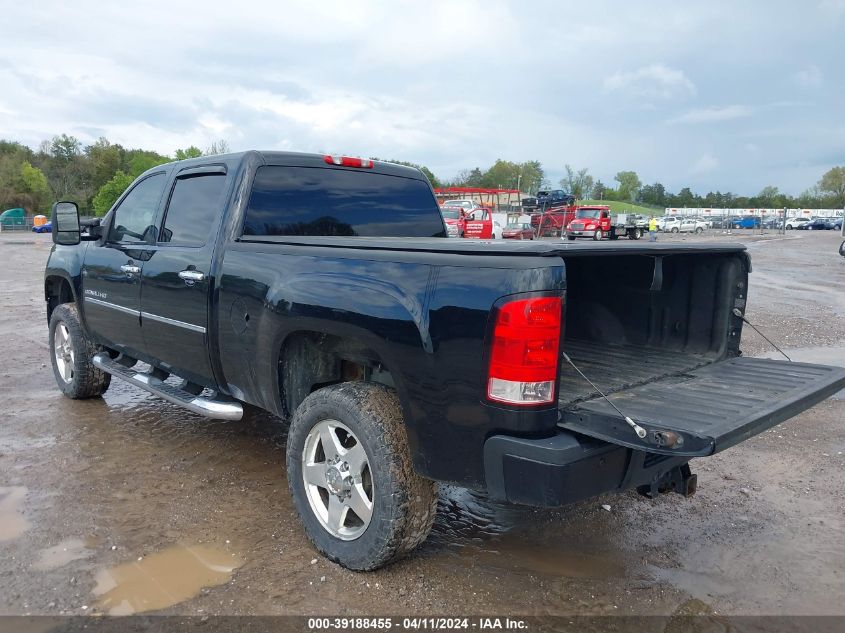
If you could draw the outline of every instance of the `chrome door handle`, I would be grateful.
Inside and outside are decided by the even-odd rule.
[[[121,271],[128,275],[140,274],[141,268],[137,266],[131,264],[127,264],[120,267]]]
[[[204,273],[194,270],[183,270],[178,273],[178,276],[189,284],[194,284],[192,283],[203,281],[205,277]]]

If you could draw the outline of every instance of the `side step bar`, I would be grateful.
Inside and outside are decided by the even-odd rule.
[[[175,386],[166,383],[145,372],[139,372],[125,366],[110,358],[108,354],[104,352],[95,355],[91,361],[97,368],[168,401],[200,415],[211,418],[234,421],[242,419],[243,413],[243,407],[239,402],[231,400],[205,398],[191,394]]]

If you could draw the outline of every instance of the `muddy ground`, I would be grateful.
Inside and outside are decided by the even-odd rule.
[[[284,475],[284,425],[269,416],[251,414],[246,421],[230,423],[201,419],[116,381],[102,400],[73,402],[59,395],[50,369],[41,277],[51,243],[48,236],[3,234],[0,245],[0,614],[60,614],[153,612],[187,614],[659,614],[709,612],[728,614],[845,614],[845,403],[841,393],[790,421],[717,456],[691,463],[700,480],[698,493],[689,499],[667,494],[652,502],[633,493],[600,498],[554,511],[493,504],[469,491],[443,487],[435,531],[414,556],[379,572],[357,575],[328,562],[314,552],[294,517]],[[840,238],[832,232],[791,233],[786,236],[661,236],[661,240],[726,240],[748,242],[754,264],[748,317],[799,359],[845,364],[845,260],[836,253]],[[746,327],[743,348],[747,354],[767,354],[769,346]]]

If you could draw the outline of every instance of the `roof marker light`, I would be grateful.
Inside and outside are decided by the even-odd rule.
[[[371,169],[374,167],[374,162],[369,159],[335,155],[325,155],[324,160],[327,164],[331,164],[340,166],[360,168]]]

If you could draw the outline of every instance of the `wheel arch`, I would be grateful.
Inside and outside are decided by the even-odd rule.
[[[47,321],[49,322],[53,312],[57,306],[67,303],[77,303],[77,296],[73,285],[67,277],[57,274],[50,274],[45,277],[44,288],[45,300],[47,304]]]
[[[392,372],[392,357],[377,338],[365,332],[345,332],[311,329],[297,329],[286,334],[277,344],[277,407],[287,416],[291,416],[302,401],[311,393],[322,387],[343,382],[354,381],[372,382],[385,385],[395,389],[406,414],[407,393],[399,376]]]

